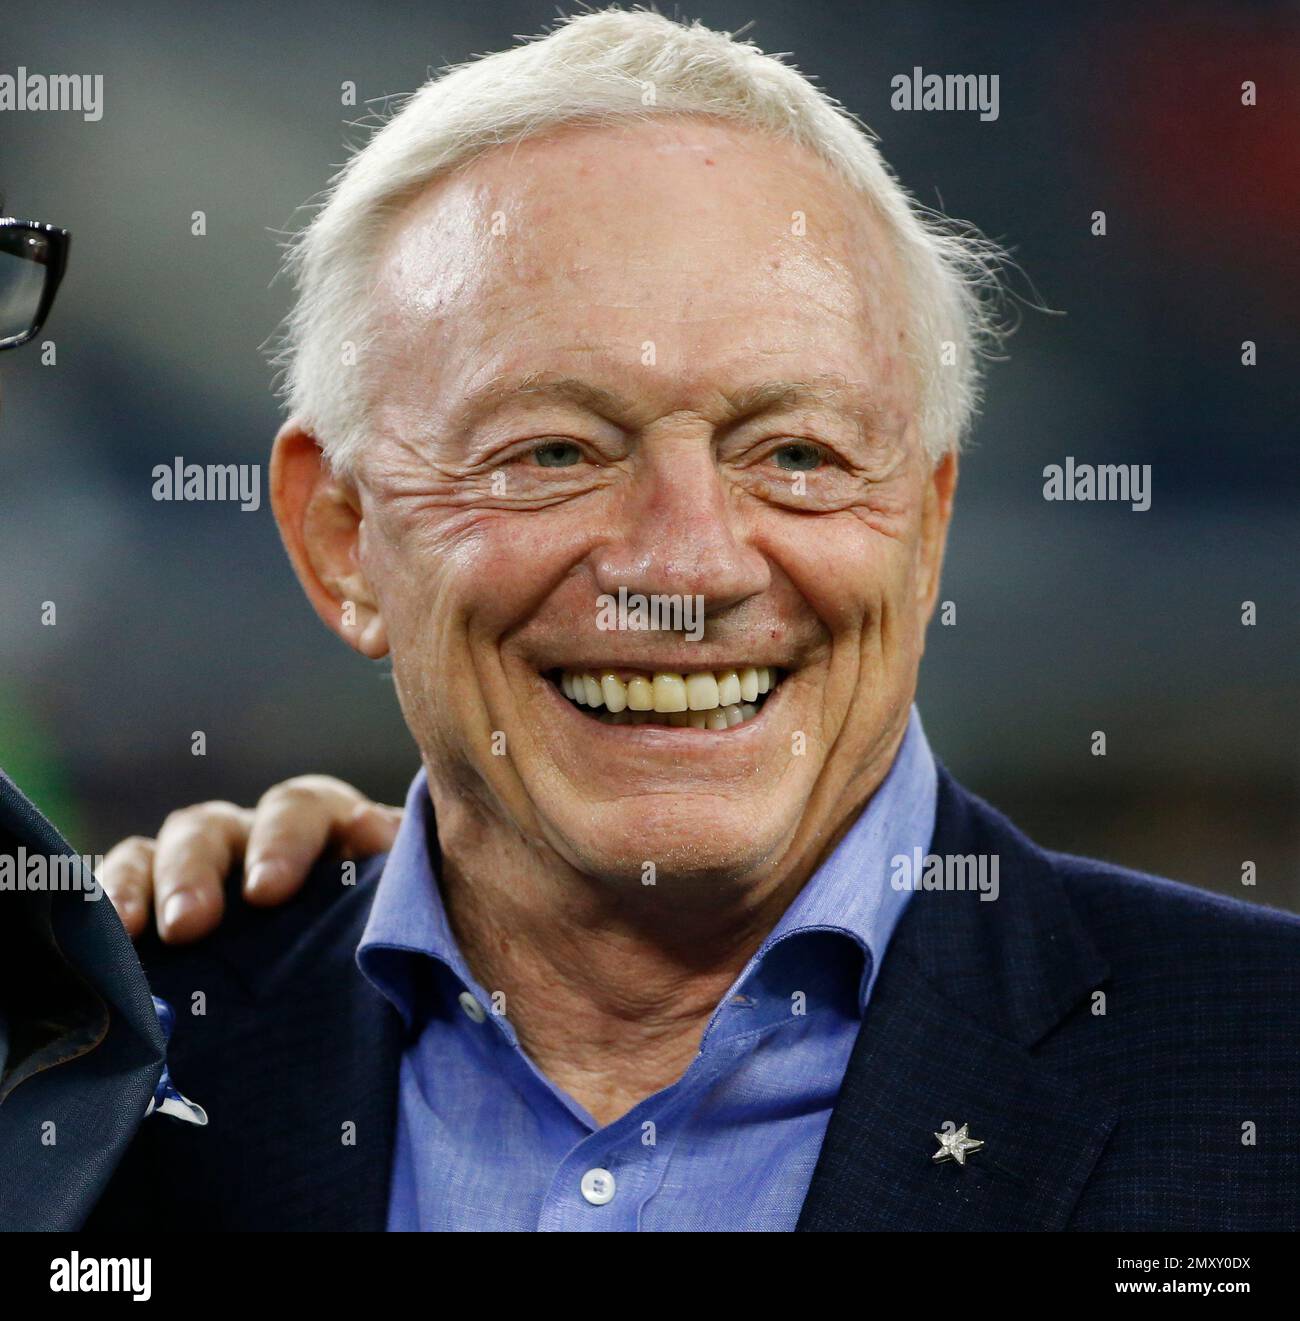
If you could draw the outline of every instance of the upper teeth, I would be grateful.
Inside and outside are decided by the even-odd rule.
[[[743,702],[751,703],[775,685],[779,672],[769,667],[745,667],[737,669],[683,673],[667,672],[633,676],[625,682],[613,670],[587,671],[563,671],[560,682],[563,693],[579,705],[605,708],[613,714],[628,710],[666,713],[707,711]]]

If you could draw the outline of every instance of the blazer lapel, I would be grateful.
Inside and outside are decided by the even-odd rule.
[[[999,859],[1000,896],[984,902],[976,892],[931,891],[914,894],[882,964],[799,1221],[802,1230],[1022,1230],[1063,1229],[1115,1122],[1115,1114],[1036,1047],[1071,1011],[1077,1011],[1108,974],[1046,858],[997,814],[969,796],[941,770],[939,810],[931,853],[985,854]],[[964,1124],[983,1145],[961,1164],[931,1159],[940,1148],[934,1133]]]
[[[243,1209],[230,1214],[244,1228],[326,1231],[385,1230],[394,1140],[402,1037],[402,1022],[389,1003],[369,986],[351,962],[337,982],[299,982],[293,994],[316,1019],[288,1021],[274,1033],[294,1067],[280,1072],[268,1122],[244,1125],[245,1141],[239,1163],[249,1176],[243,1183]]]
[[[360,884],[349,902],[330,914],[307,945],[267,964],[268,974],[258,978],[255,992],[265,1006],[263,1020],[272,1039],[260,1044],[293,1065],[278,1072],[270,1122],[244,1125],[246,1144],[239,1161],[250,1177],[243,1183],[242,1204],[232,1215],[246,1228],[383,1231],[386,1227],[403,1034],[400,1016],[360,973],[355,958],[380,868],[373,865],[368,884]]]

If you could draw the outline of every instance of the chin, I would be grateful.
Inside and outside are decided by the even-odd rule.
[[[768,801],[744,802],[697,794],[662,792],[598,807],[582,814],[561,813],[552,837],[559,850],[586,875],[621,886],[651,889],[645,877],[653,874],[656,884],[713,886],[750,882],[763,874],[779,851],[786,826],[775,804]],[[787,823],[792,833],[796,822]]]

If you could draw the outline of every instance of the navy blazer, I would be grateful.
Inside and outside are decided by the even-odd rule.
[[[1000,897],[926,890],[913,895],[883,962],[798,1223],[803,1230],[1300,1229],[1300,919],[1098,863],[1044,852],[941,769],[934,853],[998,855]],[[359,973],[354,957],[384,860],[362,864],[354,887],[342,886],[338,863],[324,865],[290,906],[267,912],[235,902],[219,936],[186,952],[153,945],[145,957],[157,990],[178,1009],[171,1068],[185,1092],[209,1110],[209,1128],[160,1123],[144,1128],[93,1218],[92,1227],[382,1231],[386,1220],[403,1024]],[[962,1165],[931,1160],[944,1121],[963,1124],[986,1145]]]
[[[77,891],[48,892],[8,889],[0,892],[0,1230],[72,1230],[81,1226],[141,1123],[162,1068],[164,1042],[145,976],[120,921],[106,895],[90,901]],[[8,778],[0,772],[0,855],[58,857],[72,852],[64,840]]]

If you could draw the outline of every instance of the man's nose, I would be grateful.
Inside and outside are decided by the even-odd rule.
[[[769,588],[771,575],[766,558],[744,539],[743,512],[736,506],[737,495],[717,468],[710,442],[700,437],[680,438],[648,448],[625,493],[618,524],[596,554],[594,565],[599,591],[615,595],[621,586],[630,593],[703,596],[705,613],[711,616]]]

